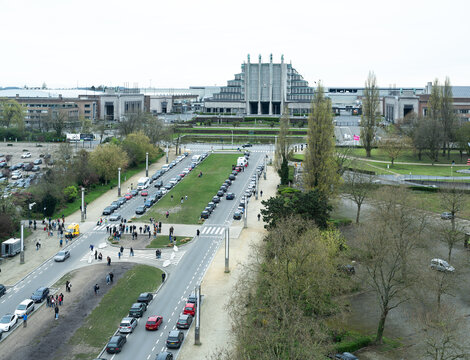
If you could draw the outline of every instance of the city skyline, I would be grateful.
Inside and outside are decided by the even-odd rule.
[[[18,86],[39,87],[44,83],[50,88],[92,87],[98,85],[164,88],[186,88],[190,86],[223,86],[240,70],[240,65],[250,53],[252,62],[257,62],[260,53],[264,62],[268,62],[271,53],[276,64],[283,54],[286,63],[291,62],[313,87],[319,79],[327,87],[362,87],[369,71],[375,71],[379,87],[423,87],[437,77],[442,81],[449,75],[452,85],[468,85],[470,81],[470,50],[465,45],[470,26],[466,18],[470,5],[462,0],[455,0],[444,8],[439,1],[398,1],[385,9],[374,1],[364,0],[353,3],[341,0],[334,3],[318,4],[303,0],[293,0],[287,8],[285,3],[264,1],[250,2],[246,0],[223,2],[208,0],[199,3],[187,1],[162,3],[142,0],[131,3],[122,1],[104,2],[44,0],[40,2],[0,0],[4,16],[0,25],[0,32],[10,35],[4,38],[4,53],[0,60],[0,87]]]

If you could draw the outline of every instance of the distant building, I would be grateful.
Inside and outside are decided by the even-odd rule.
[[[280,115],[283,111],[284,106],[288,107],[290,113],[302,115],[308,113],[310,109],[310,104],[314,96],[314,91],[292,65],[284,63],[283,55],[280,63],[273,63],[271,54],[269,62],[263,63],[260,55],[257,63],[252,63],[248,54],[247,62],[242,64],[241,73],[235,74],[235,79],[227,81],[227,86],[222,87],[219,93],[204,101],[204,111],[208,113],[248,115]]]
[[[120,121],[129,115],[138,113],[148,111],[145,106],[145,95],[141,93],[139,89],[108,88],[100,96],[99,107],[100,105],[100,119],[110,121]]]
[[[470,121],[470,86],[452,86],[454,112],[459,119],[463,121]],[[419,114],[423,116],[427,115],[429,105],[428,104],[432,88],[432,83],[428,82],[424,94],[420,95],[419,100]]]

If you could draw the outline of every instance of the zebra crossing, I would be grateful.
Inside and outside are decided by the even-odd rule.
[[[105,230],[108,225],[103,222],[101,225],[98,225],[93,228],[93,231]]]
[[[163,250],[160,259],[156,259],[155,251],[143,250],[134,250],[134,256],[131,256],[128,250],[123,253],[120,258],[117,256],[118,248],[103,248],[101,249],[97,248],[98,252],[101,252],[103,256],[103,260],[95,260],[94,255],[94,251],[84,255],[80,260],[81,262],[94,263],[106,263],[107,256],[111,256],[112,262],[124,262],[138,260],[150,260],[157,261],[157,263],[162,264],[168,261],[172,265],[177,265],[185,254],[186,250],[182,250],[178,249],[178,251],[168,250]]]
[[[225,228],[224,226],[204,226],[201,231],[200,234],[206,236],[220,236],[224,234]]]

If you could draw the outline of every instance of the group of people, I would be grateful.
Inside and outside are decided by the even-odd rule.
[[[58,294],[60,295],[52,295],[46,297],[46,306],[49,307],[55,307],[63,305],[64,297],[63,293]]]

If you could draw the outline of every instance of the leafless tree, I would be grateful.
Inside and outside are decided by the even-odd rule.
[[[364,174],[359,173],[355,171],[348,171],[343,174],[344,182],[344,187],[345,195],[356,204],[357,208],[356,217],[356,224],[359,224],[359,221],[362,204],[365,202],[366,197],[370,195],[373,189],[373,183],[374,177],[370,175]]]

